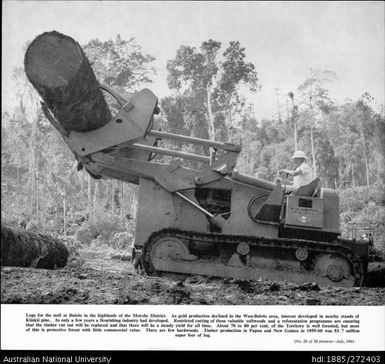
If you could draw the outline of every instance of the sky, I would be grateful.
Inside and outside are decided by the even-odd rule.
[[[366,91],[374,97],[377,104],[384,104],[385,83],[384,66],[384,1],[339,2],[287,2],[177,1],[31,1],[3,0],[2,5],[2,109],[7,110],[14,106],[16,99],[12,89],[12,71],[14,67],[22,67],[26,43],[45,31],[56,30],[72,37],[82,45],[95,38],[102,40],[114,39],[118,33],[123,40],[134,37],[141,46],[143,51],[156,57],[155,65],[157,73],[150,88],[160,98],[172,93],[167,86],[166,62],[176,56],[176,50],[182,45],[198,46],[204,41],[211,39],[221,41],[224,49],[230,41],[238,40],[246,50],[246,61],[251,62],[255,65],[262,88],[257,94],[246,93],[248,100],[252,102],[258,119],[275,117],[277,110],[277,92],[284,112],[289,91],[296,93],[296,89],[305,79],[311,69],[332,70],[337,73],[337,79],[328,86],[333,97],[340,102],[348,98],[355,100]]]

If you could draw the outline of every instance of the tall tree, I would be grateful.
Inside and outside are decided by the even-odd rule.
[[[134,38],[127,40],[122,39],[119,33],[114,40],[102,41],[95,38],[82,47],[91,63],[98,80],[102,83],[107,85],[122,93],[131,93],[135,91],[144,84],[151,83],[151,78],[156,72],[152,64],[156,57],[144,52]]]
[[[199,48],[183,45],[177,50],[176,57],[167,63],[168,77],[168,84],[170,88],[175,90],[186,97],[185,113],[187,122],[200,125],[207,130],[208,137],[213,140],[218,138],[217,127],[221,124],[222,120],[226,120],[224,127],[229,128],[234,110],[234,103],[239,102],[238,86],[242,83],[248,84],[254,92],[259,86],[254,64],[245,62],[245,49],[240,47],[240,42],[231,42],[220,57],[221,43],[211,39],[202,43]],[[227,116],[222,118],[220,113]]]
[[[314,143],[314,132],[322,119],[322,115],[330,113],[330,112],[334,105],[328,94],[328,91],[325,87],[326,84],[332,82],[336,77],[336,72],[328,70],[311,69],[306,79],[298,88],[301,104],[310,111],[306,115],[307,122],[303,124],[310,129],[310,143],[314,178],[317,174],[317,159]]]
[[[221,63],[221,75],[218,81],[217,101],[219,104],[220,108],[226,110],[226,124],[228,129],[232,123],[232,116],[234,112],[239,110],[239,105],[243,104],[244,102],[240,96],[238,88],[239,84],[242,83],[249,86],[250,90],[254,92],[258,91],[261,87],[258,81],[257,73],[255,71],[255,67],[252,63],[244,61],[246,57],[245,48],[241,47],[239,41],[231,41],[228,47],[223,54],[223,60]]]

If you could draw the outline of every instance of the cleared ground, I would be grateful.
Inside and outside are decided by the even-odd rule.
[[[385,304],[385,288],[344,288],[322,287],[312,283],[297,285],[285,282],[276,282],[262,281],[252,282],[227,279],[218,279],[196,276],[180,280],[170,277],[154,277],[142,276],[136,273],[127,255],[108,249],[95,250],[83,249],[62,269],[53,270],[13,267],[1,267],[1,303],[38,304],[165,304],[228,305],[379,305]]]

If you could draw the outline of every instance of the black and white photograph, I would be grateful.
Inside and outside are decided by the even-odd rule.
[[[232,306],[318,306],[382,307],[385,303],[385,148],[384,1],[353,2],[163,1],[12,1],[2,1],[1,305],[66,305],[133,306]]]

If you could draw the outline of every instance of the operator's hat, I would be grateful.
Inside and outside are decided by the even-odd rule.
[[[307,159],[307,158],[306,154],[302,151],[300,150],[296,150],[291,158],[292,159],[298,158],[302,158]]]

